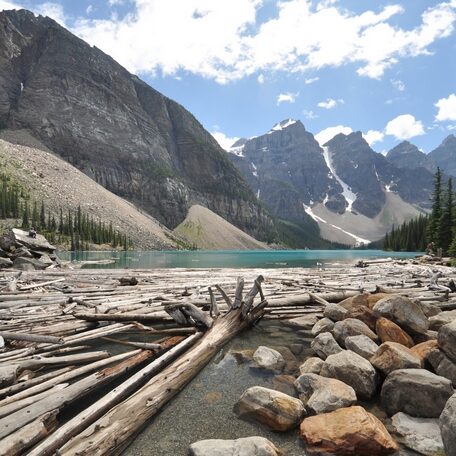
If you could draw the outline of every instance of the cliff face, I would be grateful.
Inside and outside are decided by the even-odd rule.
[[[48,18],[37,17],[26,10],[0,12],[0,129],[27,129],[49,148],[109,190],[135,203],[170,228],[174,228],[186,217],[188,209],[195,204],[206,206],[235,225],[261,239],[268,237],[274,231],[272,219],[259,205],[254,195],[218,144],[194,117],[180,105],[164,96],[130,73],[97,48],[90,46]]]

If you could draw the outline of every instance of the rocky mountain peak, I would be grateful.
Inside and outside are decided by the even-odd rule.
[[[305,132],[305,128],[301,121],[288,118],[288,119],[281,120],[283,121],[277,123],[269,130],[268,134],[273,134],[271,133],[282,131],[293,126],[294,129],[299,128],[297,129],[301,129]]]
[[[389,162],[400,168],[413,168],[422,167],[427,169],[433,171],[435,167],[428,155],[418,149],[418,147],[408,141],[403,141],[388,152],[386,158]]]
[[[440,145],[428,155],[433,162],[437,166],[447,174],[456,177],[456,137],[452,134],[444,139],[441,145]]]
[[[451,146],[456,147],[456,138],[454,134],[451,134],[445,138],[442,143],[442,146]]]

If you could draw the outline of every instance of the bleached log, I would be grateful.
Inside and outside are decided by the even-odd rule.
[[[7,331],[0,331],[0,336],[7,340],[26,341],[31,342],[44,343],[61,344],[63,343],[63,339],[59,337],[51,336],[45,336],[32,334],[18,333]]]
[[[240,307],[242,303],[243,297],[244,280],[242,277],[238,277],[237,280],[237,284],[235,293],[235,297],[232,308],[236,309]]]

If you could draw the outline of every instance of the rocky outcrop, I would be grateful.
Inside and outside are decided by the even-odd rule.
[[[408,169],[421,167],[426,169],[431,172],[435,172],[436,166],[430,156],[421,151],[413,144],[408,141],[404,141],[386,153],[386,159],[392,164],[399,168],[403,168]]]
[[[359,355],[349,350],[345,350],[340,353],[328,356],[321,370],[320,375],[340,380],[353,388],[360,399],[369,399],[373,397],[377,390],[377,374],[373,366],[365,359]]]
[[[300,427],[300,434],[306,445],[306,451],[310,454],[327,454],[345,456],[380,456],[389,455],[398,451],[398,447],[380,420],[360,406],[345,407],[330,413],[309,417],[303,420]]]
[[[423,369],[403,369],[394,371],[388,375],[382,387],[381,394],[381,398],[382,404],[385,410],[390,416],[399,412],[403,412],[415,417],[432,418],[438,418],[440,415],[447,401],[454,391],[449,380]],[[416,400],[411,400],[411,398],[416,398]]]
[[[198,441],[190,445],[190,456],[282,456],[283,454],[275,445],[265,438],[255,436],[253,437],[242,438],[235,440],[228,440],[214,439]]]
[[[298,392],[300,398],[307,410],[315,414],[327,413],[343,407],[348,407],[355,404],[357,399],[356,394],[353,388],[336,379],[326,378],[316,374],[309,373],[299,376],[295,382],[295,386]]]
[[[437,166],[447,174],[452,176],[456,176],[456,137],[452,134],[447,137],[437,148],[430,152],[429,157],[433,162]]]
[[[305,412],[304,406],[301,401],[285,394],[277,391],[258,386],[247,389],[236,404],[234,408],[235,413],[241,418],[258,421],[272,430],[277,431],[288,431],[298,425]]]
[[[189,208],[196,203],[212,210],[234,225],[260,239],[272,238],[274,234],[273,221],[259,205],[253,193],[214,139],[191,114],[178,104],[164,96],[133,75],[97,48],[88,45],[52,20],[24,10],[0,12],[0,129],[26,129],[50,150],[59,155],[109,190],[136,204],[170,228],[175,228],[186,216]]]

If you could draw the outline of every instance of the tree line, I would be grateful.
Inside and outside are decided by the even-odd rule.
[[[384,239],[383,248],[387,250],[403,250],[414,251],[430,249],[436,253],[437,249],[442,249],[442,253],[456,258],[456,197],[453,187],[453,181],[451,177],[444,182],[441,170],[438,168],[435,174],[434,181],[434,190],[432,196],[432,209],[429,215],[420,217],[404,223],[398,228],[393,228],[391,232],[386,235]]]
[[[0,219],[13,219],[22,220],[22,228],[28,230],[32,227],[45,235],[50,242],[65,243],[70,244],[70,250],[89,250],[89,244],[109,244],[114,248],[122,247],[125,251],[133,247],[131,239],[114,228],[111,222],[107,224],[83,212],[80,205],[76,211],[60,209],[57,217],[48,209],[43,201],[39,204],[35,201],[31,203],[30,198],[19,185],[12,183],[8,177],[4,175],[0,177],[1,182],[0,189]]]

